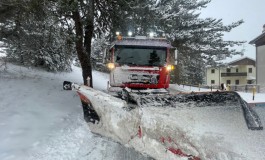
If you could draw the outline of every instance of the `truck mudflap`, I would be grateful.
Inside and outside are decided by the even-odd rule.
[[[209,145],[209,146],[203,144],[203,140],[199,140],[195,137],[186,129],[181,127],[179,119],[172,112],[179,114],[178,110],[172,107],[175,104],[185,104],[185,106],[194,103],[198,105],[198,107],[203,107],[203,99],[207,99],[207,104],[211,101],[221,102],[221,99],[226,100],[225,103],[233,103],[237,104],[240,103],[247,122],[250,126],[249,129],[262,129],[262,126],[258,117],[254,110],[248,107],[238,94],[231,92],[220,92],[218,97],[218,93],[193,93],[193,96],[188,96],[192,94],[167,95],[164,97],[161,95],[155,97],[150,95],[148,96],[142,96],[138,99],[137,104],[140,105],[132,109],[125,101],[89,87],[83,85],[79,85],[69,82],[64,82],[64,89],[77,91],[83,103],[85,103],[92,107],[98,118],[91,122],[93,123],[88,123],[90,130],[94,133],[111,138],[111,139],[128,147],[132,147],[142,153],[159,160],[183,158],[194,160],[205,159],[219,159],[219,153],[228,155],[228,157],[238,158],[242,157],[226,148],[221,148],[218,143]],[[152,103],[154,99],[158,102],[156,104]],[[218,148],[218,153],[213,149]],[[217,99],[212,100],[213,96]]]

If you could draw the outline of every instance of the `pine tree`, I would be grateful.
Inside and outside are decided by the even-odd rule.
[[[3,25],[1,26],[2,36],[2,40],[9,46],[7,52],[7,58],[14,61],[18,62],[24,65],[31,66],[41,66],[45,68],[50,71],[57,71],[70,70],[71,65],[71,61],[74,50],[72,43],[69,40],[68,35],[65,29],[61,27],[57,20],[51,16],[50,8],[52,8],[51,4],[44,1],[33,1],[6,1],[0,4],[0,12],[3,13],[0,19]]]
[[[93,69],[100,71],[107,72],[109,71],[105,64],[105,58],[106,54],[105,54],[107,51],[108,46],[109,48],[109,40],[104,36],[100,37],[99,37],[92,42],[92,50],[91,54],[92,64]]]
[[[90,77],[90,83],[93,88],[92,83],[93,79],[92,74],[91,54],[92,48],[92,38],[100,37],[108,32],[110,28],[110,24],[112,23],[111,14],[117,5],[116,1],[111,1],[89,0],[59,0],[55,5],[57,17],[61,17],[63,23],[67,25],[69,21],[75,25],[71,28],[75,30],[73,31],[74,39],[77,55],[81,65],[84,84],[87,84],[87,77]]]
[[[206,5],[211,2],[208,0],[204,1],[192,0],[161,0],[154,4],[153,5],[153,10],[156,11],[158,28],[166,33],[167,37],[171,39],[172,43],[177,49],[179,52],[178,66],[178,70],[180,75],[176,76],[179,77],[177,82],[180,83],[180,81],[189,81],[194,72],[196,72],[198,80],[196,83],[203,81],[204,66],[209,65],[216,65],[216,58],[221,56],[226,57],[230,57],[233,55],[242,54],[241,52],[230,48],[236,45],[241,45],[245,42],[241,41],[224,41],[223,38],[224,32],[230,32],[234,28],[238,26],[244,22],[241,20],[226,26],[223,24],[221,19],[207,18],[205,19],[199,18],[199,10],[206,7]],[[197,64],[201,64],[196,67],[192,67],[194,63]]]
[[[234,55],[242,54],[242,52],[231,48],[237,45],[242,45],[245,41],[226,41],[222,39],[225,32],[229,32],[234,28],[243,23],[244,21],[240,20],[229,25],[223,25],[222,20],[213,18],[200,18],[200,10],[206,7],[210,0],[201,0],[203,1],[195,0],[146,0],[144,1],[127,1],[127,10],[123,12],[129,13],[127,15],[123,15],[122,19],[118,19],[117,24],[123,24],[123,28],[130,29],[133,25],[133,30],[136,35],[139,34],[147,35],[151,31],[156,32],[158,36],[162,36],[163,34],[173,43],[171,44],[177,48],[179,54],[178,63],[176,70],[179,75],[175,75],[178,83],[188,81],[192,73],[197,72],[196,76],[198,79],[196,83],[203,82],[204,66],[209,65],[216,65],[216,59],[219,57],[230,57]],[[194,64],[200,64],[200,67],[190,67]],[[114,26],[118,28],[118,25]]]
[[[87,76],[91,77],[90,85],[92,82],[92,68],[91,59],[102,59],[95,57],[102,55],[102,51],[92,50],[92,39],[99,39],[103,37],[112,41],[116,31],[120,31],[124,35],[127,31],[131,31],[136,35],[148,35],[149,32],[156,32],[158,36],[165,35],[177,49],[179,53],[178,64],[176,71],[177,83],[188,81],[194,72],[193,76],[197,80],[189,83],[201,83],[203,75],[203,67],[209,64],[216,65],[215,59],[219,57],[229,57],[233,55],[241,54],[241,52],[230,48],[237,45],[242,45],[243,41],[224,41],[223,36],[225,32],[229,32],[244,22],[241,20],[229,25],[223,25],[222,19],[207,18],[203,19],[199,17],[201,8],[202,10],[211,1],[207,0],[126,0],[105,1],[95,0],[41,0],[37,1],[33,0],[7,0],[4,2],[0,2],[0,23],[1,31],[0,40],[4,40],[6,44],[10,44],[10,56],[18,61],[32,65],[41,65],[45,66],[51,70],[59,70],[67,68],[70,64],[73,53],[77,53],[83,72],[83,78],[85,85]],[[66,64],[61,64],[62,60]]]

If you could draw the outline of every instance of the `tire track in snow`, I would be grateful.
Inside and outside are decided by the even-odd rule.
[[[103,160],[125,160],[133,160],[137,159],[142,160],[146,160],[150,159],[130,148],[127,148],[122,145],[112,141],[106,138],[91,133],[86,123],[83,119],[81,114],[76,119],[71,115],[63,119],[64,123],[63,125],[67,127],[62,129],[57,133],[50,135],[49,139],[45,139],[41,142],[36,144],[35,148],[29,154],[29,160],[51,160],[49,159],[58,160]]]

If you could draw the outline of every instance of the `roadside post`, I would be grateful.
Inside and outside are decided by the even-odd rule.
[[[90,77],[88,75],[87,80],[87,86],[90,87]]]
[[[256,87],[254,85],[252,89],[253,93],[253,101],[255,99]]]
[[[229,83],[227,86],[227,91],[230,91],[231,88]]]

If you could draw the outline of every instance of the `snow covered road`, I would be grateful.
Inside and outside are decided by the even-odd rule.
[[[0,159],[3,160],[52,160],[81,160],[110,160],[114,159],[118,160],[131,159],[150,159],[129,148],[123,146],[110,140],[95,135],[91,133],[83,119],[83,114],[79,98],[75,92],[69,92],[62,90],[62,86],[63,80],[70,80],[81,83],[81,73],[79,68],[74,68],[74,72],[58,74],[48,73],[43,71],[15,66],[10,64],[7,71],[0,70],[0,142]],[[102,89],[106,88],[106,78],[101,77],[106,75],[94,72],[94,77],[98,79],[94,85],[96,87]]]

